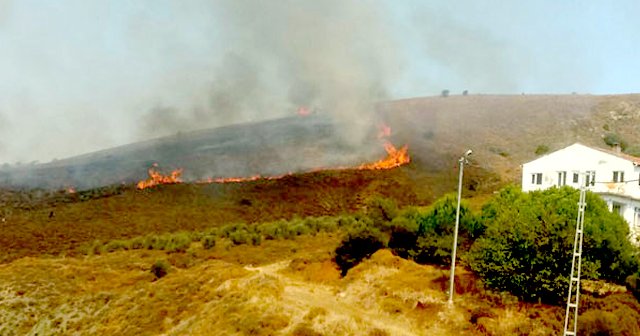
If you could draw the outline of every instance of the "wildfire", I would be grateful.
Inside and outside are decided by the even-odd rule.
[[[168,175],[164,175],[156,170],[157,166],[159,166],[155,162],[148,171],[149,178],[147,180],[139,181],[137,185],[137,189],[143,189],[152,187],[161,184],[174,184],[182,182],[181,177],[182,173],[182,169],[178,169],[173,171]]]
[[[382,140],[384,148],[387,153],[387,157],[372,163],[365,163],[355,167],[348,167],[326,168],[333,170],[345,170],[349,169],[366,170],[382,170],[395,168],[410,162],[410,157],[408,153],[408,146],[405,145],[398,149],[385,138],[389,137],[391,133],[391,128],[381,123],[378,138]],[[157,164],[154,163],[149,170],[149,179],[138,182],[137,189],[143,189],[155,186],[161,184],[174,184],[182,182],[181,178],[182,169],[175,170],[169,175],[163,175],[156,170]],[[260,180],[273,180],[282,178],[294,174],[290,172],[285,174],[272,176],[253,175],[248,177],[209,178],[196,182],[205,184],[212,183],[236,183]],[[323,168],[317,168],[310,171],[315,171],[324,170]]]
[[[388,125],[384,124],[380,124],[379,127],[379,129],[378,138],[381,139],[389,137],[391,134],[391,129]]]
[[[300,116],[309,116],[311,114],[311,110],[307,107],[302,106],[298,108],[297,113]]]
[[[360,165],[357,169],[364,170],[376,170],[391,169],[406,164],[410,162],[410,157],[408,153],[408,146],[406,145],[398,149],[389,142],[385,140],[384,145],[385,149],[387,152],[387,157],[383,159],[373,163],[368,163]]]

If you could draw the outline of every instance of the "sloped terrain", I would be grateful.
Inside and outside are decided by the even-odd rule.
[[[158,251],[129,251],[79,258],[26,258],[0,266],[0,333],[4,335],[99,334],[140,335],[457,335],[552,335],[562,329],[563,307],[520,303],[509,295],[487,292],[476,278],[461,268],[457,276],[455,306],[447,304],[448,270],[426,265],[420,265],[394,256],[382,249],[341,278],[331,259],[331,250],[339,243],[336,235],[301,236],[294,241],[269,241],[260,246],[217,247],[212,250],[204,250],[196,243],[185,253],[169,253]],[[626,306],[637,317],[640,306],[629,294],[618,294],[605,299]],[[148,271],[157,259],[168,260],[171,264],[168,275],[158,279]],[[605,301],[584,296],[585,306],[596,308]],[[628,321],[634,317],[628,315],[625,336],[640,330]],[[271,260],[250,257],[262,252],[271,256]]]
[[[143,335],[548,335],[561,331],[564,307],[524,303],[507,294],[489,291],[461,264],[456,282],[456,303],[453,308],[446,303],[448,269],[412,263],[381,250],[342,277],[332,258],[344,232],[332,231],[295,235],[285,240],[265,240],[255,246],[234,244],[232,237],[220,238],[213,248],[204,248],[205,241],[188,238],[191,246],[173,251],[150,248],[129,249],[135,238],[171,233],[217,230],[235,223],[245,223],[248,228],[270,221],[363,212],[372,197],[388,197],[401,205],[426,205],[457,187],[456,158],[468,147],[475,149],[470,165],[465,168],[464,193],[477,209],[492,192],[504,184],[519,180],[519,164],[536,157],[537,146],[546,145],[551,151],[576,141],[603,147],[602,136],[615,131],[631,145],[640,144],[640,96],[472,96],[420,98],[381,104],[381,118],[393,128],[392,143],[409,145],[412,163],[392,170],[328,170],[292,174],[279,179],[232,183],[163,185],[138,191],[132,183],[119,184],[121,177],[130,183],[145,177],[147,167],[157,160],[163,168],[184,167],[186,179],[198,179],[203,175],[225,171],[231,176],[288,172],[298,158],[311,158],[298,167],[302,170],[327,163],[339,165],[377,159],[383,152],[374,130],[370,149],[353,148],[335,139],[333,126],[321,117],[289,119],[191,133],[91,154],[36,167],[1,170],[0,182],[11,187],[0,191],[0,335],[102,334]],[[640,303],[622,288],[618,294],[581,295],[581,318],[585,326],[612,325],[623,335],[640,334]],[[170,264],[168,275],[159,278],[150,271],[159,259]],[[65,188],[76,182],[77,192],[43,189],[25,190],[20,187],[36,186]],[[129,238],[128,244],[110,250],[110,241]],[[5,184],[18,178],[24,185]]]
[[[468,148],[474,149],[473,164],[507,182],[518,182],[520,164],[535,158],[538,147],[545,146],[551,151],[575,142],[604,147],[603,137],[609,134],[618,134],[635,152],[640,153],[640,94],[603,96],[587,95],[479,95],[415,98],[380,103],[376,118],[391,127],[391,142],[398,146],[407,144],[417,172],[447,177],[457,158]],[[40,187],[58,189],[72,187],[81,190],[122,183],[129,184],[145,178],[149,167],[156,162],[165,173],[177,168],[183,168],[185,182],[209,178],[286,174],[312,171],[322,168],[354,166],[384,157],[384,149],[377,137],[377,125],[371,125],[370,135],[358,142],[350,141],[349,126],[319,113],[304,117],[299,116],[190,132],[128,145],[44,164],[13,166],[0,168],[0,187],[27,188]]]

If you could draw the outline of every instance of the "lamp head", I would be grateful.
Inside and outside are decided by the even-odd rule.
[[[471,154],[474,152],[470,149],[466,151],[464,155],[467,156],[471,155]]]

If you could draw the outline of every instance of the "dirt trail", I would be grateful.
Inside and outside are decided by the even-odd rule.
[[[334,286],[322,284],[305,282],[286,275],[280,272],[289,265],[290,261],[287,260],[259,267],[246,266],[245,269],[258,272],[276,278],[284,287],[281,304],[302,313],[295,315],[299,321],[292,320],[292,326],[301,321],[303,316],[312,309],[320,309],[327,312],[324,321],[317,323],[322,325],[343,324],[352,324],[355,330],[350,330],[355,334],[361,334],[365,331],[360,328],[385,330],[391,335],[424,335],[415,331],[415,327],[409,320],[396,315],[392,317],[375,306],[368,309],[359,304],[354,306],[354,298],[349,298],[347,293]]]

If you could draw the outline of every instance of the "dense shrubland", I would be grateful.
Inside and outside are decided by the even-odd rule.
[[[479,214],[474,214],[463,200],[461,207],[458,252],[461,261],[481,277],[486,285],[501,291],[508,291],[525,300],[552,303],[563,302],[567,291],[574,239],[579,192],[575,189],[567,187],[529,193],[524,193],[514,187],[507,187],[486,203]],[[456,199],[454,195],[447,195],[426,208],[408,208],[397,210],[392,201],[377,199],[371,202],[367,210],[371,225],[364,228],[353,227],[336,252],[338,261],[345,255],[353,262],[340,264],[343,273],[357,263],[353,255],[363,258],[372,253],[372,246],[387,246],[399,256],[423,263],[446,265],[450,263],[456,208]],[[586,200],[585,227],[583,248],[582,277],[588,279],[600,279],[624,285],[626,279],[629,288],[636,288],[637,276],[628,277],[638,271],[637,250],[627,238],[629,232],[627,223],[618,215],[608,211],[606,204],[596,194],[588,193]],[[357,254],[365,246],[366,253]]]

